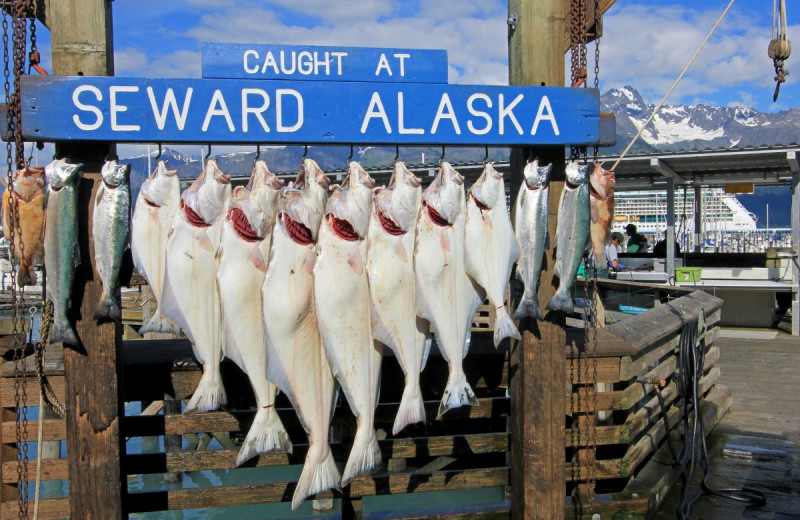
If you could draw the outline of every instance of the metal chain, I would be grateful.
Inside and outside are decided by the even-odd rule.
[[[16,243],[16,235],[19,230],[19,202],[13,184],[16,171],[24,167],[24,148],[19,130],[21,121],[19,92],[20,78],[24,71],[26,36],[26,2],[19,1],[14,3],[12,23],[13,37],[13,56],[9,57],[9,24],[7,10],[3,14],[4,72],[4,86],[7,109],[6,125],[10,136],[6,142],[7,160],[9,229],[5,231],[9,240],[9,259],[12,265],[12,272],[18,269],[16,247],[20,246],[20,257],[24,246]],[[20,310],[24,296],[24,290],[18,294],[15,279],[11,283],[12,305],[12,324],[14,363],[15,408],[17,412],[16,431],[16,439],[18,447],[17,471],[18,512],[20,518],[28,518],[28,502],[27,487],[28,477],[27,464],[28,460],[27,425],[27,393],[24,362],[24,346],[20,329]],[[14,88],[12,92],[10,80],[10,63],[13,58]]]
[[[571,4],[570,21],[570,45],[571,71],[570,80],[572,85],[576,84],[578,78],[579,60],[579,46],[580,40],[579,13],[581,6],[581,0],[572,0]]]
[[[594,36],[595,42],[594,78],[594,83],[593,85],[595,89],[599,89],[599,78],[600,46],[600,19],[601,21],[600,13],[599,0],[594,0],[594,20],[595,32]],[[598,162],[599,146],[594,146],[594,162]]]
[[[570,468],[571,480],[575,485],[575,489],[573,493],[573,507],[576,518],[581,518],[582,512],[582,504],[580,498],[580,492],[579,483],[581,475],[581,467],[579,450],[581,445],[581,433],[578,421],[581,400],[580,391],[578,384],[578,376],[575,369],[580,360],[580,350],[575,347],[574,341],[571,345],[571,356],[569,360],[570,406],[571,419],[570,428],[570,433],[571,445],[574,451]]]
[[[597,268],[595,267],[592,279],[591,294],[591,307],[592,319],[591,338],[592,360],[591,366],[592,370],[591,379],[587,377],[587,381],[592,381],[592,401],[591,410],[594,415],[594,419],[588,427],[587,438],[587,448],[591,458],[588,465],[587,474],[587,487],[590,493],[590,507],[594,506],[596,494],[595,486],[596,482],[597,450],[597,395],[598,391],[597,366],[597,340],[598,316],[596,304],[597,302]],[[588,371],[588,363],[587,366],[587,376],[589,376]]]

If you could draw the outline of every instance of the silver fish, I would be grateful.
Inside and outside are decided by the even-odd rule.
[[[94,315],[94,320],[107,319],[121,321],[122,317],[117,298],[118,278],[124,251],[129,247],[130,215],[130,164],[119,164],[114,160],[106,161],[101,170],[102,181],[96,193],[93,216],[92,234],[94,243],[95,261],[103,286],[102,298]]]
[[[556,234],[556,258],[554,270],[559,279],[559,286],[556,292],[546,306],[546,310],[560,310],[571,314],[574,309],[572,287],[585,250],[589,241],[590,221],[590,208],[588,179],[589,165],[581,166],[574,160],[566,166],[566,181],[560,198]]]
[[[161,312],[161,305],[165,268],[168,235],[179,207],[180,197],[179,179],[176,170],[167,169],[165,161],[159,161],[155,169],[142,185],[134,207],[131,225],[131,251],[134,263],[139,273],[145,277],[157,302],[157,307],[152,317],[139,331],[142,335],[148,332],[178,333],[178,327]]]
[[[478,402],[464,372],[462,362],[468,351],[470,329],[475,310],[482,301],[481,290],[468,275],[464,266],[466,206],[463,178],[448,162],[442,162],[439,172],[432,183],[423,193],[423,203],[417,222],[417,237],[415,255],[416,306],[418,315],[430,321],[440,350],[449,365],[449,376],[438,412],[438,417],[451,409],[466,405],[478,406]]]
[[[77,188],[82,175],[83,164],[69,164],[63,159],[52,161],[45,169],[48,186],[48,199],[45,226],[45,266],[47,274],[46,289],[47,295],[54,305],[54,321],[51,327],[50,343],[62,342],[77,347],[79,342],[66,314],[71,306],[71,293],[75,268],[81,263],[78,242]]]
[[[181,327],[192,344],[195,356],[203,365],[203,373],[197,388],[186,407],[185,412],[214,410],[225,404],[227,400],[220,373],[220,363],[224,354],[224,343],[221,312],[216,276],[218,261],[217,253],[220,242],[221,228],[231,195],[230,176],[223,174],[218,168],[215,160],[209,159],[205,169],[181,196],[181,208],[176,215],[167,244],[166,266],[161,308],[164,314]]]
[[[317,237],[324,209],[323,202],[310,189],[304,192],[292,187],[281,189],[277,221],[273,229],[269,261],[263,287],[263,317],[265,330],[266,376],[284,392],[292,404],[309,438],[309,444],[304,466],[293,495],[292,508],[296,509],[308,496],[339,486],[340,476],[327,441],[334,402],[334,379],[322,346],[315,305],[313,270],[316,257]],[[307,168],[309,184],[326,185],[327,179],[319,168],[309,164]]]
[[[498,172],[491,163],[487,163],[481,176],[470,188],[467,200],[465,266],[467,273],[480,285],[495,311],[495,322],[493,338],[496,347],[507,337],[520,338],[520,334],[506,309],[508,295],[510,274],[520,254],[520,248],[514,233],[505,198],[505,186],[502,173]]]
[[[258,454],[273,451],[292,452],[292,444],[274,407],[277,387],[266,380],[266,364],[261,289],[265,277],[270,250],[272,231],[275,221],[279,191],[283,184],[268,168],[264,160],[255,163],[247,188],[238,185],[233,191],[229,210],[222,229],[217,276],[226,342],[226,353],[248,376],[256,398],[257,411],[246,437],[242,444],[236,463],[240,465]]]
[[[408,425],[426,421],[426,415],[420,387],[420,373],[426,362],[430,344],[427,340],[429,333],[429,323],[416,315],[415,303],[416,294],[413,258],[416,235],[415,225],[421,202],[421,183],[406,167],[403,162],[399,161],[395,163],[389,187],[376,189],[373,196],[374,210],[371,215],[368,234],[367,270],[371,300],[371,320],[373,337],[393,350],[405,376],[405,385],[400,404],[393,427],[393,435],[397,434]]]
[[[377,404],[383,346],[373,339],[370,320],[370,296],[366,268],[367,231],[370,217],[373,181],[359,164],[354,161],[349,164],[349,173],[342,186],[335,185],[326,206],[326,214],[320,227],[317,258],[314,268],[314,295],[320,332],[324,348],[334,376],[340,383],[352,411],[357,419],[357,428],[349,456],[342,477],[342,485],[348,485],[357,475],[380,465],[381,457],[374,425],[374,412]]]
[[[542,320],[543,316],[537,295],[540,274],[543,264],[545,250],[549,247],[548,220],[548,204],[550,175],[553,165],[539,166],[535,159],[524,167],[524,181],[518,192],[513,212],[515,233],[521,248],[521,256],[516,269],[516,279],[524,284],[524,292],[514,315],[515,320],[527,317]]]

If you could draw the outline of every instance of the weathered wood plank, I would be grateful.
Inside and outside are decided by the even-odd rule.
[[[638,350],[644,349],[651,345],[656,345],[664,339],[678,333],[683,326],[691,320],[696,319],[701,309],[705,311],[707,324],[713,323],[707,318],[722,307],[722,300],[701,291],[695,291],[690,294],[682,297],[638,315],[633,319],[607,326],[608,330],[634,347]]]
[[[44,499],[40,500],[38,520],[56,520],[70,517],[70,498],[58,498],[56,499]],[[18,518],[19,514],[16,501],[0,503],[0,518]],[[28,510],[27,518],[33,519],[34,508],[32,502]]]
[[[43,440],[48,441],[59,440],[63,440],[67,438],[67,429],[65,420],[61,419],[46,419],[43,428]],[[1,423],[3,442],[15,442],[16,423],[10,421]],[[38,429],[38,420],[32,420],[28,422],[28,432],[36,432]]]
[[[42,470],[42,481],[55,480],[59,480],[68,478],[68,463],[67,459],[44,459],[41,466]],[[3,462],[2,483],[17,483],[16,475],[17,461],[10,461],[8,462]],[[36,460],[33,458],[28,460],[28,475],[35,476],[36,470]]]
[[[505,452],[508,448],[508,435],[504,433],[487,433],[482,434],[416,438],[385,439],[379,442],[384,460],[395,458],[430,457]],[[185,451],[151,454],[131,455],[126,458],[126,468],[129,474],[181,472],[234,468],[238,450],[221,450]],[[256,467],[283,465],[290,463],[290,459],[296,463],[302,463],[308,447],[304,444],[295,444],[292,456],[279,453],[262,454],[248,463],[247,467]],[[332,445],[335,456],[343,461],[348,456],[350,444]]]
[[[401,473],[367,476],[361,475],[350,484],[350,496],[363,496],[381,494],[400,494],[412,492],[418,492],[441,491],[451,489],[463,489],[477,487],[503,486],[508,484],[509,468],[491,468],[489,469],[480,469],[441,471],[432,473]]]
[[[602,383],[612,383],[620,380],[620,357],[607,357],[603,358],[599,357],[596,360],[596,364],[597,378],[594,377],[594,360],[590,355],[589,357],[573,358],[567,360],[566,373],[566,377],[568,382],[579,384],[593,383],[597,382]],[[587,375],[587,366],[590,368]]]
[[[0,407],[11,408],[16,407],[13,379],[9,378],[1,378],[5,381],[7,381],[11,384],[7,384],[0,385]],[[65,396],[65,381],[63,376],[51,376],[47,378],[50,384],[59,400],[63,403]],[[28,389],[35,389],[38,394],[39,382],[35,377],[25,377],[25,383]]]

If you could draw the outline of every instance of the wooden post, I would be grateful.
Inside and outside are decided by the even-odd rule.
[[[564,351],[566,340],[563,313],[550,313],[547,321],[537,323],[532,320],[523,320],[520,327],[523,338],[511,350],[509,380],[511,399],[511,511],[513,519],[559,520],[564,518],[566,489],[564,475],[565,454],[564,441],[566,370]],[[509,32],[509,79],[511,85],[564,86],[565,75],[563,42],[567,34],[568,0],[509,0],[509,19],[516,19],[516,27]],[[565,151],[563,147],[547,147],[526,151],[538,156],[541,164],[553,163],[548,206],[550,242],[551,249],[547,252],[538,293],[542,309],[554,293],[552,248],[554,242],[558,203],[564,182]],[[511,158],[511,188],[514,197],[521,184],[526,150],[514,149]]]
[[[124,445],[120,435],[120,418],[124,413],[120,393],[122,325],[109,322],[97,323],[91,318],[101,297],[101,283],[96,273],[91,235],[92,203],[101,179],[99,172],[105,157],[116,152],[113,143],[57,143],[56,152],[59,157],[69,157],[71,161],[84,163],[84,176],[79,186],[79,240],[81,264],[77,270],[73,288],[71,315],[84,351],[64,348],[67,419],[67,445],[69,465],[69,487],[71,518],[88,518],[110,520],[123,518],[123,502],[126,492],[126,479],[121,467]],[[51,33],[53,74],[113,76],[112,16],[110,0],[61,0],[49,3],[46,17]]]

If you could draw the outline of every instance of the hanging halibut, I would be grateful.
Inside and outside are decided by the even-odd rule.
[[[139,272],[147,279],[150,288],[157,302],[157,307],[152,317],[139,331],[142,335],[148,332],[177,333],[175,324],[163,315],[161,307],[168,235],[179,207],[180,195],[179,179],[176,170],[167,170],[165,161],[159,161],[156,168],[141,186],[135,205],[131,225],[131,250],[134,264]]]
[[[340,476],[328,444],[329,425],[334,403],[334,379],[322,346],[314,301],[313,269],[316,256],[316,242],[325,202],[319,199],[315,186],[325,189],[328,181],[314,161],[307,160],[294,187],[283,188],[280,195],[277,221],[272,232],[272,243],[266,275],[263,285],[263,316],[265,329],[266,375],[290,400],[309,438],[309,445],[304,466],[292,499],[292,508],[296,509],[308,496],[339,486]],[[302,192],[298,187],[308,189]]]
[[[46,285],[47,296],[53,303],[53,321],[50,334],[50,343],[62,342],[77,347],[79,343],[66,314],[71,307],[71,293],[75,269],[80,263],[80,255],[78,243],[78,218],[77,211],[78,185],[82,174],[83,164],[69,164],[63,158],[50,163],[45,168],[48,187],[48,198],[45,225],[45,266],[47,274]]]
[[[416,233],[415,225],[421,202],[421,182],[406,167],[403,162],[397,161],[394,166],[393,174],[388,188],[376,189],[373,197],[374,207],[370,220],[368,235],[367,270],[371,300],[371,321],[373,337],[393,350],[405,375],[405,385],[401,401],[393,427],[393,435],[397,434],[408,425],[426,421],[419,379],[427,357],[429,323],[416,315],[415,303],[416,294],[413,258]]]
[[[377,403],[383,345],[373,339],[370,323],[370,296],[366,268],[367,232],[370,218],[373,181],[358,163],[354,161],[349,164],[349,174],[341,186],[335,185],[327,203],[325,217],[320,227],[317,259],[314,268],[314,293],[322,342],[334,376],[340,384],[357,422],[357,428],[349,456],[342,477],[342,485],[348,485],[357,475],[380,465],[381,457],[374,426],[374,414]]]
[[[506,310],[509,288],[509,280],[514,264],[519,259],[520,251],[506,204],[503,174],[494,169],[492,163],[487,163],[481,176],[470,188],[467,201],[465,265],[467,273],[481,286],[495,311],[494,346],[498,347],[501,341],[509,336],[520,340],[520,333]]]
[[[560,310],[571,314],[574,309],[572,287],[585,250],[589,239],[590,215],[590,210],[588,180],[588,165],[580,166],[575,160],[566,166],[566,181],[560,198],[556,234],[556,257],[554,269],[556,275],[559,279],[558,289],[546,306],[546,310]]]
[[[233,192],[229,209],[222,228],[217,276],[226,342],[226,353],[248,376],[255,394],[257,411],[235,463],[240,465],[258,454],[273,451],[292,452],[292,444],[274,407],[276,387],[266,379],[266,366],[261,288],[265,277],[270,249],[272,231],[275,221],[279,191],[283,183],[268,169],[265,161],[257,161],[247,187],[238,186]]]
[[[17,286],[22,287],[37,284],[37,276],[33,265],[42,265],[44,252],[44,219],[46,208],[45,181],[45,167],[26,167],[15,172],[12,178],[12,188],[8,189],[6,179],[0,179],[0,183],[6,188],[2,197],[2,219],[3,233],[6,239],[11,241],[11,205],[15,202],[17,206],[16,221],[14,228],[14,255],[19,263],[17,277]]]
[[[433,182],[423,193],[423,204],[418,217],[415,255],[416,303],[418,315],[428,320],[432,324],[439,349],[449,365],[449,377],[438,412],[439,417],[449,410],[465,405],[477,406],[478,402],[463,372],[462,360],[467,354],[470,329],[475,311],[482,300],[479,288],[466,273],[464,262],[466,206],[463,182],[463,178],[448,162],[442,162],[439,172]]]
[[[521,256],[516,267],[516,279],[524,283],[524,292],[514,315],[515,320],[529,317],[540,320],[544,318],[537,295],[539,280],[545,253],[548,247],[548,204],[550,175],[553,165],[539,166],[537,160],[525,164],[524,173],[524,180],[517,195],[513,213],[515,233],[521,248]]]
[[[203,373],[197,388],[186,407],[185,412],[214,410],[225,404],[227,399],[220,375],[219,364],[224,354],[222,322],[216,276],[218,264],[217,250],[219,246],[222,225],[231,195],[230,176],[223,174],[218,168],[215,160],[209,159],[204,170],[182,195],[180,209],[175,218],[167,244],[165,276],[161,308],[163,313],[181,327],[192,344],[195,355],[203,366]]]
[[[102,181],[96,193],[92,223],[92,232],[94,244],[95,262],[103,287],[101,300],[94,315],[94,320],[109,319],[121,322],[122,316],[117,297],[119,282],[118,278],[124,251],[129,247],[130,215],[130,164],[119,164],[113,161],[106,161],[101,170]]]
[[[595,265],[599,268],[606,268],[608,261],[606,255],[606,247],[611,243],[611,227],[614,215],[614,198],[615,176],[614,171],[603,169],[600,163],[596,163],[589,178],[590,198],[590,210],[591,218],[590,231],[592,248]]]

